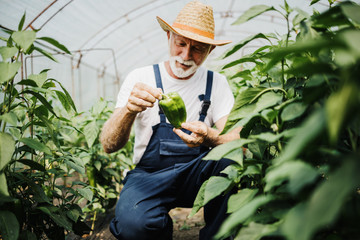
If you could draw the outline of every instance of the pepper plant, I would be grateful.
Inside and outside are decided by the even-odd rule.
[[[104,213],[107,209],[111,209],[115,204],[121,188],[121,182],[126,172],[134,167],[132,161],[133,152],[134,134],[131,134],[130,139],[124,147],[115,153],[109,154],[105,153],[99,140],[99,136],[101,128],[105,122],[110,116],[114,107],[112,103],[100,99],[89,111],[81,113],[75,117],[71,122],[76,126],[77,131],[69,126],[60,133],[67,141],[63,144],[69,147],[71,152],[81,158],[85,165],[86,169],[86,176],[89,187],[94,194],[92,200],[83,209],[84,212],[92,214],[98,212]],[[96,214],[93,219],[96,220]]]
[[[0,236],[3,240],[15,239],[65,239],[67,233],[73,232],[79,236],[89,232],[91,227],[87,223],[88,217],[113,205],[119,190],[119,185],[121,178],[118,173],[131,166],[131,162],[126,158],[131,158],[132,143],[130,141],[127,148],[114,155],[107,155],[101,149],[97,139],[102,123],[110,111],[107,103],[103,101],[93,107],[89,112],[78,112],[72,99],[67,91],[58,80],[48,77],[49,69],[27,76],[22,75],[22,59],[34,52],[39,52],[49,59],[56,61],[52,54],[46,51],[42,43],[46,42],[65,54],[71,54],[67,48],[54,39],[47,37],[37,37],[39,30],[22,30],[25,19],[25,14],[19,24],[17,31],[5,30],[8,38],[1,38],[4,44],[0,48],[1,61],[0,66],[0,76],[1,96],[0,109],[1,113],[0,120]],[[96,168],[97,175],[93,174],[92,166]],[[121,157],[124,163],[119,165]]]
[[[224,53],[223,59],[234,56],[247,44],[256,39],[265,39],[268,44],[259,48],[252,53],[230,62],[223,66],[223,73],[227,75],[236,97],[234,106],[230,114],[223,133],[241,125],[240,139],[216,147],[202,160],[218,160],[222,158],[232,159],[235,163],[223,171],[224,175],[211,178],[203,184],[194,203],[192,215],[212,199],[233,189],[237,190],[228,201],[228,217],[214,238],[223,239],[231,235],[238,239],[288,239],[292,240],[325,239],[356,239],[360,234],[358,226],[360,219],[360,93],[360,20],[359,16],[360,6],[352,2],[335,3],[329,0],[329,9],[323,13],[315,12],[311,16],[299,9],[294,9],[285,2],[281,8],[263,5],[257,5],[248,10],[235,21],[234,25],[243,23],[269,11],[276,11],[284,17],[288,30],[284,36],[260,33],[243,40]]]

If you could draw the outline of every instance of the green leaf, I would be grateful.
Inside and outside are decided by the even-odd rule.
[[[19,23],[18,27],[18,31],[21,31],[23,27],[25,20],[26,16],[26,12],[25,12],[22,17]]]
[[[84,168],[83,164],[79,164],[78,162],[75,162],[71,160],[67,159],[65,159],[65,163],[71,167],[73,169],[78,172],[82,174],[85,174],[85,166]]]
[[[251,79],[251,71],[249,70],[243,70],[245,71],[240,71],[234,75],[229,78],[231,79],[238,78],[249,79],[247,80]]]
[[[194,202],[192,209],[188,217],[189,218],[193,217],[200,209],[203,205],[204,207],[204,195],[206,187],[207,184],[209,180],[206,180],[201,186],[195,199]]]
[[[252,101],[255,100],[259,96],[260,96],[257,101],[258,102],[248,105],[244,106],[238,109],[231,112],[228,118],[230,120],[235,120],[243,118],[249,116],[250,114],[257,113],[265,109],[273,106],[281,102],[283,97],[282,94],[273,92],[272,91],[270,92],[260,93],[256,96],[254,97]],[[259,95],[262,94],[261,96]]]
[[[250,88],[243,90],[237,94],[234,105],[232,111],[233,111],[236,109],[238,109],[252,102],[258,95],[260,93],[266,89],[267,88],[259,87],[257,88]]]
[[[262,111],[261,112],[261,116],[270,124],[272,124],[276,118],[278,114],[278,111],[276,110],[270,109],[266,109]]]
[[[47,79],[47,73],[45,72],[43,72],[39,74],[32,74],[28,76],[28,79],[32,80],[36,83],[38,87],[42,87],[44,83]]]
[[[8,59],[11,58],[17,54],[18,49],[15,47],[7,47],[4,46],[0,47],[0,53],[4,62]]]
[[[238,210],[234,212],[224,221],[215,237],[217,239],[223,237],[228,237],[232,232],[234,230],[243,223],[256,212],[258,208],[264,205],[269,202],[273,199],[273,197],[269,195],[265,196],[266,195],[262,195],[255,198],[247,204],[242,207]]]
[[[30,167],[30,168],[34,170],[38,170],[42,172],[45,172],[46,170],[43,165],[39,164],[39,163],[32,160],[26,159],[21,159],[16,161],[19,162]]]
[[[67,218],[65,214],[60,214],[56,213],[60,210],[57,207],[53,206],[41,206],[36,208],[40,210],[51,217],[58,226],[63,227],[67,230],[71,231],[72,229],[72,225],[70,221]]]
[[[300,153],[305,152],[307,147],[312,148],[314,147],[310,144],[313,142],[324,132],[326,124],[326,120],[324,111],[321,108],[309,116],[305,121],[296,131],[294,135],[283,150],[278,158],[274,160],[274,163],[277,164],[287,161],[296,159]]]
[[[61,44],[56,40],[52,38],[48,37],[41,37],[36,39],[41,40],[42,40],[47,42],[58,48],[63,51],[69,54],[71,54],[71,53],[65,46]]]
[[[265,5],[255,5],[243,13],[232,25],[238,25],[248,21],[260,15],[265,12],[270,11],[277,10],[273,7],[272,7]]]
[[[231,62],[222,67],[222,69],[226,69],[237,65],[242,64],[240,63],[250,62],[258,64],[258,63],[255,58],[249,57],[244,57],[242,58],[241,58],[237,60]]]
[[[21,65],[21,62],[8,63],[6,62],[0,62],[0,84],[1,84],[10,80],[15,76]]]
[[[360,168],[358,159],[354,156],[353,159],[343,159],[342,164],[338,169],[329,175],[328,180],[324,180],[315,190],[308,201],[299,204],[289,211],[284,220],[282,228],[282,231],[289,240],[304,240],[311,239],[315,232],[322,228],[332,224],[340,213],[341,209],[347,200],[349,195],[356,192],[356,188],[359,186],[360,178],[359,172]]]
[[[19,142],[22,142],[31,148],[38,151],[43,152],[49,155],[53,154],[52,153],[50,149],[47,146],[36,139],[30,138],[23,138],[19,139]]]
[[[344,4],[342,5],[341,6],[342,12],[343,12],[345,16],[353,21],[358,24],[360,24],[360,16],[359,14],[360,10],[360,6],[356,4]]]
[[[54,79],[51,80],[54,81],[58,83],[62,89],[66,96],[67,97],[67,101],[71,106],[76,113],[77,111],[76,107],[71,96],[68,92],[63,86],[60,82]]]
[[[239,50],[247,44],[252,41],[259,38],[268,40],[271,44],[271,41],[268,39],[273,36],[262,34],[263,33],[259,33],[248,37],[244,39],[240,42],[234,45],[233,47],[226,51],[222,57],[223,58],[225,58],[233,54]]]
[[[241,148],[237,148],[232,151],[226,154],[223,158],[229,159],[234,161],[240,165],[241,166],[243,166],[243,149]]]
[[[359,89],[357,84],[353,83],[347,83],[337,92],[331,95],[328,99],[326,103],[326,113],[328,121],[327,122],[329,136],[331,144],[335,144],[338,141],[339,135],[345,123],[348,123],[349,119],[354,113],[359,111],[359,93],[360,89]]]
[[[96,123],[96,121],[92,121],[85,125],[84,130],[85,139],[86,139],[89,148],[91,148],[92,147],[94,143],[97,139],[100,132],[100,130]]]
[[[286,162],[280,165],[270,169],[268,173],[266,174],[265,179],[266,185],[264,191],[267,192],[286,181],[288,181],[287,186],[288,192],[293,195],[295,195],[305,186],[314,182],[318,176],[318,172],[310,165],[304,162],[300,161],[289,161],[291,162]]]
[[[260,119],[262,117],[257,113],[250,113],[249,115],[241,119],[233,118],[235,119],[230,120],[230,115],[226,124],[222,133],[221,134],[229,132],[238,127],[242,127],[253,121],[256,121]],[[242,131],[240,133],[243,131],[243,128]]]
[[[0,231],[1,235],[4,240],[17,240],[19,235],[20,226],[15,214],[9,211],[0,211]]]
[[[97,116],[103,112],[107,105],[106,101],[105,101],[102,99],[101,99],[97,102],[96,102],[92,108],[92,114],[95,116]]]
[[[237,139],[217,146],[210,151],[202,160],[219,160],[223,158],[228,154],[233,151],[240,148],[246,144],[247,144],[254,141],[255,140],[247,139]]]
[[[262,224],[254,222],[250,222],[249,225],[241,228],[235,239],[238,240],[258,240],[263,239],[261,238],[277,231],[279,227],[279,223],[277,222],[273,224]]]
[[[345,25],[351,25],[348,19],[344,14],[343,10],[344,6],[348,5],[349,4],[350,6],[353,4],[349,3],[343,3],[344,4],[339,4],[330,8],[326,11],[321,14],[317,15],[314,15],[312,18],[313,26],[315,27],[326,28]]]
[[[77,208],[73,208],[69,210],[66,213],[66,214],[72,221],[77,222],[77,221],[82,213],[81,211],[82,210]]]
[[[265,132],[260,134],[254,135],[250,135],[249,138],[254,139],[261,140],[269,143],[273,143],[277,141],[284,136],[281,134],[276,134],[268,132]]]
[[[55,92],[57,96],[57,97],[60,101],[62,105],[67,112],[69,112],[70,108],[71,110],[71,105],[69,103],[67,99],[67,97],[63,92],[56,90],[55,91]]]
[[[262,160],[266,149],[268,146],[269,145],[265,142],[261,141],[255,141],[257,142],[250,143],[247,145],[247,149],[252,153],[252,157],[250,158],[259,159],[257,160]],[[248,170],[251,166],[248,166],[247,169]],[[252,136],[251,134],[250,137]]]
[[[312,0],[310,4],[311,5],[312,5],[320,1],[321,0]]]
[[[36,34],[35,31],[29,30],[31,31],[19,31],[12,33],[11,38],[12,36],[13,41],[19,45],[24,52],[28,52],[28,49],[29,51],[31,47],[36,38]]]
[[[295,119],[299,117],[306,111],[307,107],[307,105],[306,105],[301,102],[296,102],[286,105],[282,112],[280,116],[281,116],[282,121],[290,121]]]
[[[5,197],[6,196],[10,196],[8,191],[7,180],[5,174],[6,173],[1,172],[0,175],[0,194],[1,198]]]
[[[243,167],[240,166],[235,164],[232,164],[228,166],[223,170],[219,173],[227,175],[227,178],[234,182],[238,182],[239,172],[243,170]]]
[[[18,119],[17,118],[16,114],[12,112],[7,112],[9,113],[4,113],[4,114],[0,116],[0,120],[3,121],[4,121],[11,124],[11,125],[16,126],[17,124]]]
[[[236,211],[242,207],[247,204],[254,198],[258,191],[258,189],[250,189],[246,188],[244,189],[240,189],[238,193],[231,195],[228,201],[228,208],[227,213],[232,213]]]
[[[311,22],[307,21],[303,21],[301,22],[300,23],[300,32],[297,38],[298,39],[304,42],[307,41],[316,39],[320,38],[321,35],[312,27]]]
[[[15,150],[15,142],[11,135],[8,134],[3,132],[0,132],[0,171],[2,171],[6,165],[10,162],[13,154]]]
[[[232,181],[224,177],[218,176],[214,176],[210,178],[206,186],[204,194],[204,200],[203,205],[205,205],[211,200],[215,198],[220,195],[227,190],[228,190],[232,183]]]
[[[20,93],[25,94],[30,94],[37,98],[50,112],[56,116],[57,116],[53,109],[52,105],[40,94],[36,92],[29,90],[24,90],[24,91]]]
[[[58,62],[57,59],[54,58],[52,54],[38,47],[35,47],[33,48],[42,54],[46,57],[50,59],[55,62]]]
[[[24,79],[22,80],[18,82],[17,81],[17,85],[24,85],[26,86],[37,87],[37,83],[32,80],[28,79]]]
[[[309,52],[317,52],[321,50],[322,49],[330,48],[334,48],[339,46],[343,46],[343,43],[340,42],[335,39],[318,38],[305,41],[300,41],[288,47],[283,47],[266,54],[266,57],[270,59],[270,60],[262,70],[264,72],[266,72],[270,70],[276,63],[280,61],[286,56],[290,54],[294,55],[295,54]],[[320,65],[321,63],[315,62]]]
[[[294,17],[292,23],[293,21],[293,26],[296,26],[297,25],[302,21],[309,18],[310,16],[307,12],[302,10],[303,9],[298,8],[294,8],[295,11],[299,13]]]
[[[351,54],[358,60],[360,57],[360,39],[359,41],[360,35],[360,31],[358,30],[347,30],[343,32],[342,32],[337,36],[340,41],[344,42],[347,46],[348,48],[347,53]]]
[[[99,171],[101,170],[101,165],[102,165],[100,161],[95,161],[94,164],[95,168]]]
[[[87,188],[81,188],[77,189],[77,190],[81,196],[82,196],[89,201],[92,201],[93,197],[93,193],[91,189]]]

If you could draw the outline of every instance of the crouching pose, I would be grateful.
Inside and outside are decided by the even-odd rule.
[[[223,128],[234,103],[234,99],[226,78],[218,73],[210,71],[201,66],[212,50],[217,46],[225,45],[231,41],[214,40],[214,21],[212,7],[197,1],[191,1],[180,12],[172,25],[157,17],[159,24],[166,33],[170,55],[167,61],[133,70],[126,78],[119,92],[116,107],[113,114],[104,126],[101,135],[101,142],[106,152],[110,153],[118,150],[124,146],[128,140],[133,124],[135,132],[134,161],[136,168],[127,174],[115,211],[115,216],[110,225],[110,230],[116,238],[127,240],[167,240],[172,239],[172,220],[168,213],[173,207],[192,207],[195,198],[202,183],[212,176],[220,175],[221,171],[232,162],[226,158],[219,161],[205,161],[201,160],[208,152],[210,148],[238,138],[240,129],[236,129],[227,134],[219,135]],[[209,240],[215,235],[226,216],[228,196],[219,196],[208,203],[204,208],[205,227],[200,231],[200,239]],[[183,99],[186,107],[187,117],[186,122],[177,129],[170,124],[159,107],[158,100],[162,100],[162,93],[177,92]]]

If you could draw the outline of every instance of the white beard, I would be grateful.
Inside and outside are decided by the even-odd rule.
[[[179,56],[170,56],[169,63],[170,63],[170,67],[174,75],[179,78],[186,78],[190,76],[194,73],[195,73],[199,66],[192,60],[185,61]],[[178,61],[178,62],[188,66],[192,66],[187,70],[185,70],[181,68],[176,67],[176,61]]]

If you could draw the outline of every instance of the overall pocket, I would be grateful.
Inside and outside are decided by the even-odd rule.
[[[159,146],[160,155],[165,156],[184,156],[193,155],[198,156],[200,153],[200,147],[196,147],[192,148],[187,146],[182,140],[162,139],[160,141],[160,148]]]

